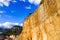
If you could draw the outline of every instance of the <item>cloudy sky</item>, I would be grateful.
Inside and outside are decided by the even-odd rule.
[[[25,17],[26,18],[29,14],[29,13],[33,12],[38,6],[41,0],[0,0],[0,27],[4,26],[7,27],[7,25],[9,29],[10,27],[8,26],[13,25],[18,25],[22,24],[22,23]]]

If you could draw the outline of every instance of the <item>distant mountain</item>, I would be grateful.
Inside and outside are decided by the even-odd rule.
[[[3,31],[4,29],[5,28],[0,28],[0,31]]]
[[[3,28],[0,28],[0,34],[2,34],[4,30]]]

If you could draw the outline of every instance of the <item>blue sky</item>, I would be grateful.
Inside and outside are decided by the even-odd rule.
[[[5,26],[10,25],[14,24],[12,25],[17,24],[21,24],[23,22],[24,18],[26,18],[29,14],[30,13],[31,13],[37,8],[39,3],[40,3],[40,0],[0,0],[0,26],[4,25]]]

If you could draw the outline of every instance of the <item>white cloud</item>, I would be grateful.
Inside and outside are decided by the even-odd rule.
[[[23,26],[23,23],[21,23],[20,26]]]
[[[4,6],[9,6],[9,2],[11,1],[8,0],[0,0],[0,6],[6,5]]]
[[[31,9],[31,6],[26,6],[25,8],[27,9]]]
[[[4,11],[0,11],[0,14],[4,13]]]
[[[0,26],[2,26],[1,23]]]
[[[14,25],[19,25],[19,23],[14,23],[10,22],[7,22],[0,24],[0,27],[9,28],[10,28]]]
[[[0,2],[0,6],[3,6],[2,2],[1,4]]]
[[[0,0],[0,6],[3,7],[3,5],[8,6],[9,6],[10,2],[17,2],[14,0]]]
[[[40,0],[28,0],[31,4],[35,4],[36,5],[40,3],[42,1]]]

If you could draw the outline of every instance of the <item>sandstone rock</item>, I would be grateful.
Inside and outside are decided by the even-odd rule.
[[[45,1],[40,5],[39,6],[32,14],[26,17],[23,23],[23,29],[22,33],[18,36],[17,40],[60,40],[60,0],[51,0],[51,1],[47,0],[43,0]],[[50,2],[48,4],[48,1]],[[46,5],[46,3],[47,3],[47,4]]]

